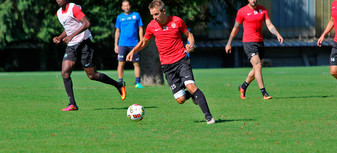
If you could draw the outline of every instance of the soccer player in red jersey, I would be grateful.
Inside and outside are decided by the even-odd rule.
[[[337,25],[337,2],[336,0],[332,2],[331,7],[331,17],[329,22],[328,23],[326,28],[321,36],[318,40],[317,42],[317,46],[321,47],[323,40],[324,42],[324,38],[334,27],[334,25]],[[337,30],[335,27],[335,32],[334,43],[332,47],[332,50],[330,56],[330,74],[337,79]]]
[[[162,69],[173,93],[175,98],[178,103],[183,104],[187,99],[192,98],[193,102],[199,105],[201,109],[205,116],[207,124],[211,124],[216,123],[212,116],[208,107],[206,99],[203,93],[195,84],[192,69],[189,58],[187,57],[186,53],[193,52],[194,50],[194,39],[193,34],[189,32],[187,27],[182,19],[176,16],[169,16],[166,14],[165,5],[161,0],[154,0],[149,4],[150,13],[153,17],[153,20],[147,26],[145,35],[141,41],[133,48],[127,56],[127,61],[132,61],[133,55],[143,49],[149,42],[153,35],[158,49]],[[184,47],[181,34],[182,32],[187,38],[190,44],[188,44]],[[188,91],[184,91],[186,87]]]
[[[262,93],[264,99],[271,99],[272,97],[268,94],[266,90],[263,82],[262,71],[262,66],[264,55],[264,46],[262,32],[263,21],[265,21],[267,27],[272,34],[276,35],[277,39],[282,45],[283,39],[274,26],[269,18],[267,10],[262,6],[257,4],[257,0],[248,0],[249,4],[243,7],[238,11],[235,24],[230,35],[228,42],[226,46],[226,53],[231,53],[231,44],[239,29],[241,23],[243,23],[244,32],[243,33],[243,41],[242,39],[244,50],[253,67],[251,71],[249,72],[248,76],[243,84],[239,86],[240,95],[241,99],[245,99],[246,97],[245,93],[248,86],[251,82],[255,79]]]
[[[77,60],[81,60],[83,68],[87,75],[89,79],[98,81],[115,86],[121,95],[121,99],[124,100],[126,96],[125,86],[123,82],[117,82],[109,77],[103,73],[98,73],[93,62],[93,58],[94,50],[92,46],[91,40],[92,36],[89,30],[90,23],[83,12],[79,6],[73,3],[69,3],[69,0],[55,0],[61,8],[57,12],[57,16],[64,29],[63,33],[58,36],[53,38],[53,42],[58,45],[62,41],[67,44],[66,50],[63,58],[62,67],[62,72],[61,72],[66,91],[70,102],[67,108],[61,110],[64,111],[74,111],[79,109],[75,101],[73,90],[73,85],[72,80],[70,76]]]

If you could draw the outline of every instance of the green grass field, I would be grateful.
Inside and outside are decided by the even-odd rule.
[[[337,81],[329,73],[329,67],[305,67],[263,68],[263,74],[267,91],[273,96],[272,100],[262,100],[262,95],[255,81],[247,89],[247,99],[241,101],[237,88],[244,80],[250,68],[224,69],[193,69],[197,85],[205,94],[211,111],[217,124],[207,125],[200,108],[189,101],[182,105],[176,103],[168,86],[147,86],[143,89],[135,89],[133,85],[134,81],[133,71],[126,71],[125,78],[127,82],[127,97],[125,101],[121,101],[117,90],[110,86],[87,79],[84,71],[77,71],[72,74],[74,86],[75,98],[81,110],[74,112],[62,112],[61,109],[65,107],[68,102],[60,72],[38,72],[0,73],[0,152],[337,152],[337,130]],[[125,116],[128,106],[135,103],[143,105],[147,114],[142,122],[132,122]],[[101,71],[116,79],[117,71]]]

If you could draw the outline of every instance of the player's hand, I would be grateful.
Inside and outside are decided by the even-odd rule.
[[[119,53],[118,50],[118,48],[119,50],[118,45],[115,45],[114,51],[116,51],[114,52],[118,54]]]
[[[187,54],[188,53],[189,53],[193,52],[195,47],[193,46],[195,45],[187,44],[185,46]]]
[[[72,37],[70,36],[65,36],[67,37],[63,38],[63,43],[64,41],[67,45],[72,39]]]
[[[320,47],[322,46],[322,42],[324,41],[324,37],[322,36],[318,39],[317,44],[317,46]]]
[[[130,51],[126,57],[126,61],[127,61],[131,62],[133,58],[134,52],[132,51]]]
[[[232,49],[231,45],[226,45],[226,48],[225,49],[227,54],[231,53],[231,49]]]
[[[61,41],[60,37],[55,37],[54,36],[53,41],[55,44],[59,44]]]
[[[281,45],[283,42],[283,37],[281,35],[277,35],[277,38]]]

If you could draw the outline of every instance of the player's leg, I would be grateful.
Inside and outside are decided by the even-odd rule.
[[[118,61],[118,65],[117,69],[119,81],[122,82],[123,82],[124,72],[125,61]]]
[[[140,82],[140,63],[139,65],[140,59],[140,52],[136,52],[138,53],[134,54],[133,58],[133,62],[135,77],[135,88],[143,88],[143,87]]]
[[[333,77],[337,79],[337,65],[334,65],[330,66],[330,73]]]
[[[118,54],[117,58],[118,62],[117,73],[118,71],[118,77],[120,82],[123,82],[124,72],[124,68],[126,61],[126,56],[130,50],[129,47],[125,46],[119,46],[118,49]]]
[[[215,123],[215,120],[213,118],[211,113],[210,112],[206,98],[202,91],[198,88],[197,87],[195,84],[194,78],[190,61],[191,60],[186,57],[181,60],[181,62],[179,72],[179,76],[180,76],[182,81],[187,89],[190,94],[191,92],[192,97],[191,98],[198,104],[205,116],[205,118],[207,122],[207,124],[211,124]]]
[[[267,92],[264,86],[264,84],[262,74],[262,60],[260,60],[259,56],[256,55],[251,58],[251,63],[253,66],[254,73],[255,77],[255,79],[260,89],[263,96],[263,99],[267,100],[268,99],[272,99],[272,98]]]
[[[68,96],[69,100],[69,104],[67,108],[61,110],[64,111],[69,111],[78,110],[78,107],[75,101],[73,90],[73,85],[72,80],[70,76],[71,76],[72,70],[75,65],[75,61],[65,60],[62,63],[62,69],[61,73],[63,80],[66,92]]]
[[[86,40],[83,45],[81,57],[81,62],[84,69],[89,79],[94,80],[111,85],[117,88],[121,96],[122,101],[123,100],[126,98],[125,83],[123,82],[118,82],[106,75],[107,74],[97,72],[95,66],[93,58],[94,58],[94,50],[90,41],[91,40]]]
[[[333,77],[337,79],[337,44],[335,41],[332,47],[332,50],[330,56],[330,73]]]

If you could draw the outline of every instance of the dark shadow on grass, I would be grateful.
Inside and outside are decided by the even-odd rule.
[[[220,123],[231,122],[246,121],[256,121],[256,119],[231,119],[225,120],[219,119],[214,121],[216,122],[214,123]],[[200,121],[195,121],[195,123],[201,123],[202,121],[202,123],[206,121],[204,120]]]
[[[122,107],[118,108],[96,108],[93,110],[126,110],[129,108],[127,107]],[[156,106],[146,106],[148,107],[143,107],[144,109],[153,108],[159,108]]]
[[[273,99],[293,99],[308,98],[325,98],[334,97],[331,95],[327,96],[299,96],[285,97],[273,97]]]

